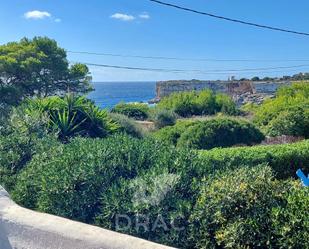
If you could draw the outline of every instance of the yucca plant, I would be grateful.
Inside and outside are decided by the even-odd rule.
[[[41,99],[30,99],[26,101],[26,112],[29,116],[32,113],[39,112],[49,117],[48,128],[51,130],[56,130],[60,139],[66,141],[71,137],[75,136],[104,137],[118,130],[119,126],[108,115],[107,110],[102,110],[95,106],[91,101],[84,97],[80,96],[75,96],[70,94],[62,98],[57,96]]]
[[[63,109],[65,110],[58,110],[57,112],[51,113],[50,118],[50,123],[53,127],[59,131],[59,137],[65,140],[67,138],[73,135],[78,133],[80,131],[82,123],[86,122],[86,117],[83,121],[78,121],[76,118],[76,112],[70,112],[69,110]]]
[[[103,137],[118,130],[119,129],[119,125],[110,118],[107,111],[106,110],[102,110],[97,107],[93,105],[89,105],[87,109],[84,110],[86,110],[85,114],[87,117],[87,122],[84,124],[91,128],[89,128],[89,136],[92,137]]]

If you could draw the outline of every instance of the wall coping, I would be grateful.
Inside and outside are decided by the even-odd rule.
[[[0,248],[3,249],[87,249],[172,249],[172,248],[127,235],[115,232],[97,227],[55,216],[34,211],[20,207],[10,199],[9,195],[5,189],[0,186]]]

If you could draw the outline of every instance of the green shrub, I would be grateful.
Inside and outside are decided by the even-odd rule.
[[[45,146],[51,145],[55,142],[56,138],[53,134],[48,135],[48,132],[46,128],[46,119],[38,113],[31,115],[26,115],[18,109],[13,109],[6,123],[0,131],[0,184],[4,185],[8,191],[12,189],[15,184],[15,178],[19,171],[24,168],[27,162],[31,160],[32,156],[38,151],[44,150]]]
[[[172,111],[163,109],[156,109],[152,115],[152,118],[157,129],[160,129],[167,126],[171,126],[175,125],[177,119],[177,115]]]
[[[193,92],[182,92],[174,93],[164,98],[158,103],[158,107],[162,109],[166,109],[171,110],[183,117],[188,117],[194,115],[212,115],[218,112],[222,112],[226,114],[233,115],[238,114],[237,110],[236,105],[232,99],[229,96],[222,94],[215,95],[211,90],[204,90],[199,92],[191,91]]]
[[[247,103],[245,104],[240,107],[240,111],[246,114],[252,114],[256,112],[256,110],[260,107],[257,104],[253,103]]]
[[[76,97],[72,95],[68,95],[63,98],[57,97],[51,97],[43,99],[29,99],[23,106],[24,112],[28,115],[39,112],[44,116],[47,116],[48,120],[48,129],[57,131],[60,139],[66,141],[71,137],[75,136],[98,137],[105,137],[118,129],[118,126],[110,119],[106,110],[101,110],[90,101],[83,97]]]
[[[193,104],[195,105],[196,113],[193,113],[193,115],[211,115],[219,111],[218,107],[219,107],[216,102],[216,95],[210,90],[204,90],[197,93],[193,100]]]
[[[179,172],[171,173],[172,170],[155,168],[148,171],[133,179],[118,182],[111,187],[101,196],[101,212],[96,218],[96,224],[107,228],[126,233],[160,243],[180,247],[184,247],[188,237],[188,222],[190,211],[192,207],[189,181],[184,180],[187,177]],[[181,159],[189,160],[183,164],[189,166],[191,160],[189,155]],[[121,214],[130,219],[129,220],[131,224],[127,227],[127,219],[120,219]],[[139,223],[146,223],[145,226],[138,226]]]
[[[254,109],[254,122],[267,134],[273,136],[286,135],[301,136],[309,138],[309,111],[308,113],[309,105],[309,85],[308,81],[303,83],[295,83],[289,87],[284,87],[278,90],[276,98],[265,101],[262,105]]]
[[[239,110],[237,108],[235,103],[232,99],[232,98],[227,95],[223,94],[217,94],[216,96],[216,100],[217,110],[222,113],[229,115],[235,115],[239,114]]]
[[[12,178],[14,181],[14,185],[9,189],[13,199],[16,193],[16,201],[18,202],[21,200],[23,200],[21,204],[26,207],[34,209],[37,206],[35,205],[37,196],[40,190],[37,177],[42,175],[46,167],[50,164],[48,163],[51,159],[55,160],[54,158],[57,153],[61,153],[64,145],[55,137],[46,136],[48,137],[36,142],[35,147],[32,144],[31,156],[26,160],[28,161],[23,161],[22,167],[19,171],[15,172]],[[34,167],[30,167],[28,166],[31,162],[36,160],[41,160],[42,164],[39,164]],[[23,193],[23,196],[19,196],[19,193]],[[18,190],[15,192],[16,187]],[[25,177],[20,177],[22,175]]]
[[[293,136],[301,136],[309,138],[309,105],[307,106],[296,106],[288,108],[284,111],[280,112],[280,115],[272,119],[265,127],[266,133],[272,136],[288,135]]]
[[[146,120],[148,117],[149,108],[146,104],[138,103],[120,103],[113,107],[112,112],[122,114],[134,119],[139,120]]]
[[[199,112],[197,110],[197,106],[194,102],[195,97],[196,99],[196,93],[194,92],[180,92],[178,93],[173,93],[169,96],[164,98],[158,103],[158,107],[164,109],[171,110],[183,117],[185,117],[193,115]]]
[[[36,152],[37,148],[37,144],[42,140],[35,137],[29,137],[24,134],[17,133],[13,133],[6,136],[1,135],[0,138],[0,184],[4,186],[8,191],[12,189],[15,183],[15,178],[19,171],[24,168],[26,164],[32,157]]]
[[[237,144],[243,144],[250,145],[261,142],[264,138],[264,135],[253,125],[246,121],[226,118],[214,118],[204,121],[185,121],[179,122],[174,126],[164,128],[153,134],[158,139],[169,142],[180,147],[186,147],[196,149],[210,149],[216,147],[228,147]]]
[[[273,227],[278,228],[271,220],[273,208],[281,207],[284,200],[283,195],[288,192],[292,185],[292,182],[274,180],[271,168],[263,166],[252,168],[241,168],[235,171],[229,171],[212,179],[207,179],[203,183],[197,203],[192,213],[191,220],[191,237],[194,242],[196,248],[275,248],[271,245],[276,242],[278,238],[274,237]],[[296,248],[297,241],[293,241],[290,248]],[[308,226],[302,226],[305,230],[309,228]],[[303,218],[298,213],[297,218]],[[291,198],[294,198],[294,194],[290,194]],[[278,226],[283,229],[281,225]]]
[[[141,138],[143,137],[145,132],[141,126],[141,125],[137,123],[134,119],[130,119],[130,118],[122,114],[115,113],[111,113],[109,114],[113,121],[115,121],[119,126],[119,127],[118,131],[123,132],[134,137]]]
[[[182,147],[187,147],[195,149],[210,149],[216,147],[229,147],[233,145],[240,144],[253,145],[251,144],[260,143],[264,138],[264,136],[256,127],[249,123],[244,121],[224,118],[215,118],[202,122],[198,122],[194,125],[187,129],[180,137],[176,145]]]
[[[198,170],[198,175],[203,176],[214,173],[217,171],[226,171],[236,169],[241,165],[247,165],[253,167],[256,165],[263,163],[267,163],[274,170],[276,178],[283,179],[291,177],[296,177],[295,172],[300,168],[309,174],[309,139],[295,144],[276,145],[245,147],[219,149],[219,148],[208,151],[200,151],[200,164]]]
[[[173,126],[168,126],[161,129],[153,133],[152,134],[153,137],[159,140],[173,145],[176,146],[178,140],[185,131],[187,129],[191,126],[195,126],[195,122],[191,121],[186,121],[180,120]]]
[[[31,161],[18,177],[16,186],[12,195],[15,200],[24,206],[36,209],[58,215],[83,221],[91,222],[96,212],[98,212],[100,197],[110,186],[121,178],[126,179],[131,179],[135,177],[140,173],[151,168],[177,168],[182,160],[177,160],[179,154],[176,150],[149,139],[142,140],[124,136],[112,136],[105,139],[95,139],[75,138],[70,143],[59,146],[52,147],[44,152],[35,155]]]
[[[275,248],[308,248],[309,228],[309,220],[308,216],[309,212],[309,187],[304,187],[295,186],[289,193],[284,193],[284,203],[278,207],[274,208],[272,214],[272,220],[274,231],[274,237],[276,238],[274,241]]]
[[[300,229],[295,230],[295,237],[289,239],[282,236],[285,226],[295,224],[302,229],[307,229],[306,222],[301,226],[295,222],[306,218],[304,210],[299,214],[291,210],[291,224],[289,225],[285,219],[289,208],[293,210],[297,202],[295,198],[295,205],[286,199],[291,185],[289,181],[275,180],[274,178],[289,178],[295,175],[295,169],[302,168],[305,173],[309,172],[309,145],[308,141],[287,145],[263,146],[244,148],[217,149],[202,152],[199,157],[194,152],[168,146],[148,138],[143,140],[121,135],[117,135],[102,139],[75,138],[66,144],[58,142],[47,148],[42,146],[18,175],[12,197],[21,205],[42,211],[98,225],[110,229],[117,230],[116,221],[118,213],[131,219],[132,225],[121,231],[126,225],[126,220],[120,222],[119,231],[168,245],[185,248],[204,248],[205,244],[214,245],[221,244],[217,248],[229,247],[242,248],[260,243],[262,248],[271,235],[271,245],[296,245],[296,237],[303,239]],[[149,219],[148,229],[144,230],[143,226],[136,227],[136,220]],[[217,218],[225,226],[220,226],[206,220],[217,222]],[[207,236],[211,233],[216,234],[210,241]],[[172,225],[185,228],[181,230],[174,229]],[[300,193],[298,200],[300,201],[304,193]],[[219,212],[203,212],[209,209]],[[270,166],[256,166],[262,163]],[[235,210],[241,204],[244,208]],[[256,230],[256,239],[252,237]],[[267,224],[269,229],[264,229]],[[274,175],[269,168],[273,169]]]

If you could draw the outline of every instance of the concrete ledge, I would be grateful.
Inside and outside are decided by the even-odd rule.
[[[130,236],[103,229],[93,226],[46,214],[35,212],[21,207],[14,203],[9,197],[8,193],[0,186],[0,248],[3,249],[165,249],[172,248]]]

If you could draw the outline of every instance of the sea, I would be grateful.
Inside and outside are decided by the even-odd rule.
[[[147,103],[147,101],[154,98],[156,94],[155,92],[156,86],[156,82],[147,82],[96,82],[92,83],[95,90],[88,94],[88,98],[92,100],[101,108],[106,108],[110,109],[118,103],[123,102],[127,103],[130,102],[143,102]]]

